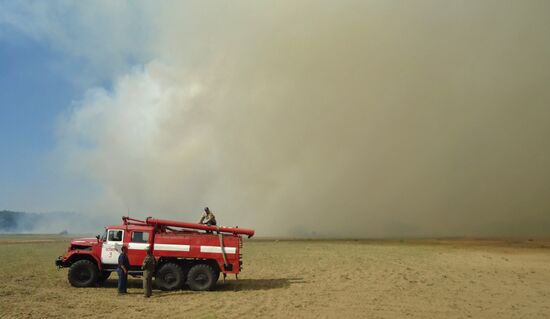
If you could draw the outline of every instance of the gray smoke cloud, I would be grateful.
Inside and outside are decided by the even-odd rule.
[[[550,75],[550,3],[543,1],[515,2],[494,1],[442,3],[438,1],[364,1],[234,2],[176,2],[159,4],[144,11],[152,35],[144,46],[152,60],[115,79],[113,89],[94,88],[60,120],[58,155],[72,174],[95,181],[100,194],[86,205],[90,211],[126,212],[126,206],[137,216],[156,216],[194,220],[204,205],[212,207],[222,224],[256,228],[259,235],[363,237],[396,236],[481,236],[548,235],[550,223],[550,125],[550,91],[547,86]]]

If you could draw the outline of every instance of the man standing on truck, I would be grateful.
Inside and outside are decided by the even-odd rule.
[[[209,226],[215,226],[217,223],[214,215],[207,206],[206,208],[205,206],[203,214],[199,222],[199,224],[205,224]]]
[[[127,254],[127,246],[122,246],[121,253],[119,256],[118,261],[118,266],[117,270],[118,278],[118,293],[119,295],[126,294],[127,292],[127,281],[129,265],[129,262]]]
[[[151,245],[147,251],[147,255],[144,260],[142,267],[143,273],[143,279],[144,297],[149,298],[152,294],[152,277],[155,270],[156,265],[156,261],[153,255]]]

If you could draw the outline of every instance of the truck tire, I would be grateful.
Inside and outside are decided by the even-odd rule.
[[[155,280],[156,285],[162,290],[175,290],[180,289],[184,282],[184,276],[183,272],[181,268],[178,264],[172,263],[166,263],[160,267],[156,273]]]
[[[97,281],[98,284],[102,284],[108,279],[111,274],[111,272],[109,271],[103,271],[99,273]]]
[[[88,260],[82,259],[84,260],[79,260],[73,263],[70,268],[68,274],[68,279],[72,286],[77,287],[89,287],[94,285],[98,279],[99,273],[97,266],[92,262]]]
[[[202,291],[211,290],[215,285],[217,280],[216,273],[212,266],[205,264],[197,264],[190,269],[188,273],[187,283],[190,289],[197,291]]]

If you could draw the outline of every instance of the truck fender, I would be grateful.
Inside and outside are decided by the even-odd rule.
[[[76,260],[84,259],[88,259],[88,260],[92,259],[96,264],[98,266],[98,270],[100,271],[102,270],[102,266],[100,261],[95,255],[90,252],[82,251],[71,251],[66,257],[65,261],[70,261],[71,263]],[[85,256],[84,258],[80,257],[80,258],[77,256]]]

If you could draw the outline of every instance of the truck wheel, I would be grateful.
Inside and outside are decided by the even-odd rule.
[[[111,272],[109,271],[101,271],[98,276],[97,283],[100,284],[104,283],[109,277],[111,274]]]
[[[183,281],[184,276],[183,272],[181,268],[178,264],[172,263],[167,263],[162,265],[156,273],[155,280],[158,287],[162,290],[175,290],[180,288],[183,284],[184,280]]]
[[[88,260],[79,260],[72,264],[69,270],[68,275],[68,279],[72,286],[77,287],[87,287],[91,286],[96,283],[99,273],[97,266],[92,262]]]
[[[210,265],[204,264],[197,264],[189,270],[187,282],[190,288],[191,289],[197,291],[203,291],[212,289],[217,281],[216,272]]]

